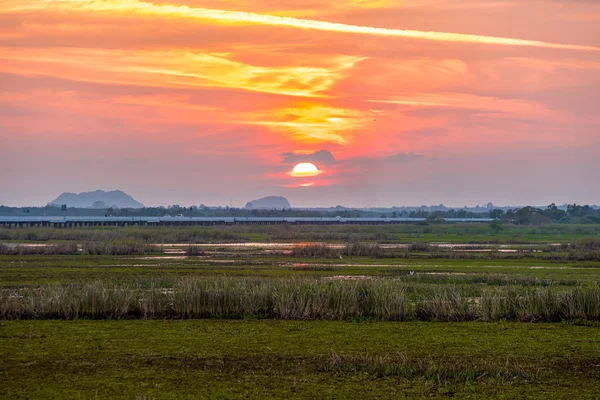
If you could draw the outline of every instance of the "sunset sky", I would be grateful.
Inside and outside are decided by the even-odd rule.
[[[600,0],[343,0],[326,2],[319,0],[0,0],[0,205],[44,205],[63,192],[121,189],[146,205],[226,205],[243,206],[247,201],[269,195],[283,195],[296,207],[345,205],[355,207],[434,204],[457,206],[483,204],[513,205],[563,203],[600,204]],[[299,162],[313,162],[321,172],[313,177],[295,176],[290,171]]]

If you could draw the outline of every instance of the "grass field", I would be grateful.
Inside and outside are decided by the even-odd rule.
[[[441,226],[339,226],[175,228],[29,229],[0,230],[0,398],[387,398],[410,397],[508,398],[596,398],[600,392],[600,227],[567,225],[532,227],[510,226],[495,235],[488,226],[478,224]]]
[[[262,398],[395,398],[406,396],[481,398],[597,398],[600,381],[600,337],[598,328],[562,324],[375,322],[350,322],[243,320],[134,321],[1,321],[0,351],[1,396],[29,398]]]
[[[501,231],[497,232],[484,223],[472,223],[470,224],[452,224],[430,225],[404,224],[383,226],[355,225],[310,225],[288,226],[284,225],[262,226],[242,225],[207,227],[127,227],[115,229],[114,227],[95,227],[71,229],[36,228],[12,229],[0,228],[0,241],[23,241],[96,240],[118,238],[140,238],[156,243],[207,243],[211,242],[224,243],[228,242],[299,241],[331,241],[350,242],[356,240],[363,241],[394,242],[416,242],[493,243],[549,243],[567,242],[600,235],[600,225],[555,224],[536,226],[514,225],[504,225]]]

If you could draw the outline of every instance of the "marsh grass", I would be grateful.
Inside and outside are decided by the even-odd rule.
[[[347,244],[343,250],[342,254],[346,256],[366,257],[375,258],[386,258],[393,257],[392,253],[386,249],[382,248],[379,244],[362,243],[358,242],[353,242],[355,243]]]
[[[34,246],[12,245],[4,244],[0,243],[0,255],[70,255],[78,253],[78,247],[76,243],[66,243],[44,246]]]
[[[141,254],[158,253],[162,252],[162,248],[160,246],[154,245],[145,241],[137,239],[121,239],[123,240],[101,241],[85,241],[82,245],[82,254],[89,255],[124,255]]]
[[[395,248],[386,248],[378,243],[359,242],[353,241],[342,247],[336,247],[326,243],[302,244],[296,245],[287,254],[293,257],[314,258],[337,258],[344,257],[387,258],[422,259],[475,260],[508,260],[537,259],[549,261],[600,261],[600,250],[596,249],[593,241],[588,241],[587,245],[575,244],[571,245],[551,246],[536,248],[513,248],[514,251],[503,251],[499,248],[486,246],[455,246],[451,248],[444,248],[425,242],[416,242]]]
[[[505,225],[501,234],[494,234],[487,225],[478,223],[464,224],[463,223],[421,226],[416,224],[402,224],[386,226],[303,225],[291,226],[274,225],[260,226],[245,225],[201,227],[101,227],[56,229],[52,228],[0,228],[0,240],[23,241],[21,240],[44,241],[75,240],[79,241],[100,240],[112,240],[130,237],[158,243],[199,243],[255,241],[259,240],[282,241],[312,241],[345,242],[363,241],[386,243],[433,241],[473,243],[517,243],[574,241],[580,238],[600,235],[600,225],[552,224],[539,226]]]
[[[558,322],[566,320],[571,321],[581,320],[596,321],[600,320],[600,285],[596,284],[589,287],[577,287],[566,291],[562,291],[552,288],[539,288],[534,290],[519,291],[516,287],[510,287],[505,290],[492,289],[484,291],[481,298],[481,318],[485,321],[507,320],[527,322]]]
[[[344,247],[338,248],[332,247],[322,243],[316,244],[297,245],[292,247],[290,254],[292,257],[329,258],[358,257],[381,258],[386,258],[393,257],[393,255],[389,250],[382,248],[379,244],[369,243],[354,242],[345,245]]]
[[[0,292],[0,319],[44,319],[48,318],[69,319],[85,318],[100,319],[140,318],[144,319],[167,318],[267,318],[297,320],[310,319],[333,320],[366,319],[386,320],[467,321],[473,320],[494,321],[552,322],[581,320],[600,321],[600,285],[596,284],[569,289],[561,288],[528,288],[513,286],[477,289],[447,285],[431,287],[425,291],[391,279],[348,280],[286,279],[213,277],[209,278],[184,278],[158,284],[146,281],[98,282],[79,284],[42,286],[38,288],[7,289]]]
[[[312,258],[338,258],[341,256],[341,252],[339,249],[335,249],[325,244],[309,244],[305,245],[297,245],[293,246],[289,256],[303,258],[309,257]]]
[[[485,274],[481,273],[457,274],[450,272],[426,272],[417,273],[403,269],[390,269],[387,276],[400,279],[407,284],[454,285],[474,285],[497,286],[536,287],[563,287],[568,286],[572,287],[581,285],[582,283],[574,279],[561,279],[557,280],[549,279],[541,279],[534,277],[520,276],[516,276],[504,274],[489,273]]]
[[[101,241],[87,241],[82,243],[81,250],[75,242],[70,242],[54,244],[30,246],[20,245],[0,244],[0,255],[74,255],[78,254],[89,255],[125,255],[140,254],[159,253],[163,251],[161,246],[156,245],[137,239],[119,239],[121,240]]]
[[[0,240],[25,241],[96,241],[139,240],[157,243],[196,243],[219,242],[239,242],[244,240],[242,235],[232,227],[199,227],[110,227],[76,228],[57,229],[53,228],[18,228],[12,229],[0,228]]]
[[[294,271],[305,271],[328,272],[335,271],[338,269],[334,266],[324,265],[293,265],[289,267],[289,270]]]

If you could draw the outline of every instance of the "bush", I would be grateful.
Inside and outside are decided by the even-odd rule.
[[[0,255],[69,255],[78,253],[78,249],[77,244],[73,243],[63,243],[65,244],[29,246],[21,245],[16,245],[0,244]]]
[[[143,254],[161,252],[162,250],[160,247],[141,240],[131,239],[127,240],[99,241],[87,241],[82,244],[82,253],[88,255],[120,255]]]
[[[191,256],[201,256],[205,255],[205,253],[200,247],[196,246],[188,246],[187,250],[186,251],[186,255]]]
[[[294,257],[302,257],[325,258],[338,258],[342,255],[340,251],[324,244],[309,244],[307,245],[301,245],[293,246],[290,254]]]

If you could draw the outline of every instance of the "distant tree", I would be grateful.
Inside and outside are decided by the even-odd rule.
[[[495,209],[490,212],[490,217],[494,219],[498,219],[502,217],[504,215],[504,211],[500,209]]]
[[[443,217],[437,212],[433,212],[435,213],[432,213],[426,217],[426,221],[429,223],[438,224],[444,223],[445,221]]]
[[[504,229],[500,221],[498,220],[493,220],[489,225],[490,229],[492,229],[493,230],[495,234],[497,234]]]
[[[552,220],[552,221],[557,222],[563,219],[563,218],[567,217],[567,212],[558,208],[554,203],[551,203],[543,213],[544,215]]]
[[[61,207],[61,211],[67,211],[67,206],[66,204],[62,204]]]

